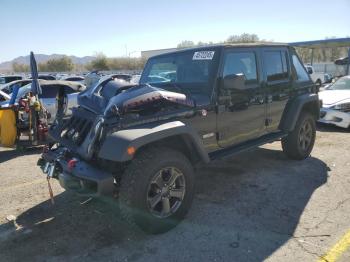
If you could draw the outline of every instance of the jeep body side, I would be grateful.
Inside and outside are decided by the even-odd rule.
[[[250,44],[246,45],[221,45],[187,49],[150,58],[144,68],[139,85],[123,84],[107,78],[102,80],[94,87],[79,95],[79,107],[75,109],[70,119],[57,121],[50,131],[50,135],[56,143],[43,155],[39,163],[47,174],[58,179],[64,188],[107,196],[118,195],[123,216],[129,221],[152,233],[164,232],[177,224],[186,214],[192,202],[194,191],[194,167],[198,164],[225,157],[281,138],[283,150],[289,157],[300,160],[309,156],[315,142],[315,122],[319,117],[319,101],[316,88],[293,48],[282,44]]]

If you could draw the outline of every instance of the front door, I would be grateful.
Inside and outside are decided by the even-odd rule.
[[[225,50],[223,67],[221,71],[223,82],[226,76],[243,74],[245,78],[245,82],[243,86],[234,86],[225,89],[221,84],[218,91],[218,114],[217,118],[218,142],[221,147],[226,147],[247,141],[258,137],[264,134],[265,128],[266,112],[263,89],[261,87],[262,75],[258,61],[258,49],[234,48]]]

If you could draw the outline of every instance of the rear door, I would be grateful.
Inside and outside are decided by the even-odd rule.
[[[227,75],[238,74],[243,74],[246,80],[243,87],[233,87],[229,89],[223,89],[223,85],[219,87],[218,98],[218,114],[217,118],[218,142],[221,147],[226,147],[250,140],[258,137],[264,134],[265,126],[266,111],[264,101],[264,94],[261,85],[262,76],[258,59],[258,49],[252,48],[230,48],[225,50],[223,57],[223,63],[221,71],[221,76],[223,80]]]
[[[262,53],[261,53],[263,65],[264,77],[264,89],[266,93],[267,114],[266,123],[266,131],[269,132],[277,131],[279,126],[280,121],[287,102],[290,97],[292,86],[291,67],[289,59],[288,51],[287,47],[272,47],[268,48],[262,48]]]

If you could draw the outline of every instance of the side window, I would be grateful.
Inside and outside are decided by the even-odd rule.
[[[264,66],[266,71],[267,77],[267,81],[286,80],[288,79],[288,72],[287,53],[284,51],[265,51],[263,56],[264,60]]]
[[[41,98],[56,98],[57,92],[58,94],[59,86],[53,85],[44,85],[46,86],[41,86],[42,90]]]
[[[20,82],[19,84],[21,88],[22,87],[30,83],[31,82],[22,81],[24,82]]]
[[[71,94],[76,92],[74,89],[69,86],[64,86],[65,95],[66,94]]]
[[[225,59],[223,73],[223,77],[234,74],[244,74],[247,84],[252,83],[256,83],[257,81],[257,69],[256,58],[254,52],[233,52],[231,53],[227,53]]]
[[[308,73],[306,72],[305,68],[297,56],[298,55],[293,54],[292,57],[293,64],[296,72],[297,78],[297,80],[302,82],[303,81],[308,81],[309,79]]]
[[[155,83],[163,82],[176,81],[177,69],[178,69],[176,64],[174,63],[158,63],[160,64],[153,65],[151,69],[147,80],[150,82]]]

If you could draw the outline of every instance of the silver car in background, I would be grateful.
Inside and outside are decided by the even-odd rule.
[[[42,89],[42,94],[38,96],[42,105],[46,110],[49,114],[49,122],[54,121],[56,114],[57,109],[56,98],[59,91],[62,89],[67,97],[67,102],[65,110],[65,115],[72,115],[72,108],[78,105],[77,100],[78,94],[86,89],[84,85],[80,83],[76,82],[56,80],[39,80],[40,85]],[[20,88],[14,104],[18,104],[19,100],[24,97],[31,92],[31,83],[21,87]],[[3,95],[0,103],[0,107],[9,107],[9,99],[12,95],[12,93],[7,96]]]

